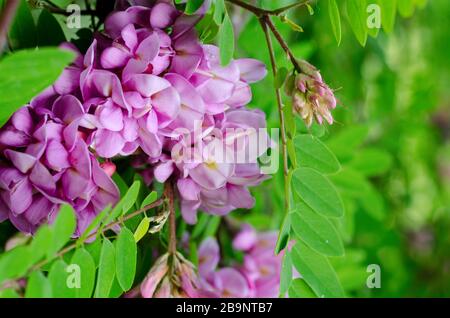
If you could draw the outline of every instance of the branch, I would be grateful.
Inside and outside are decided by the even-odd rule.
[[[285,41],[282,36],[276,28],[269,16],[263,16],[264,22],[265,22],[272,32],[280,45],[286,53],[295,68],[297,72],[301,73],[301,69],[294,55]]]
[[[312,0],[306,0],[297,2],[290,5],[273,10],[267,10],[250,4],[240,0],[225,0],[235,5],[245,9],[251,12],[257,16],[257,17],[261,17],[265,15],[270,15],[277,16],[291,9],[292,9],[309,4]]]
[[[14,18],[18,7],[20,2],[19,0],[9,0],[8,2],[7,0],[4,8],[0,15],[0,52],[1,52],[3,48],[6,41],[7,33]]]
[[[282,148],[284,180],[285,200],[285,205],[286,213],[288,213],[290,209],[289,181],[289,172],[288,159],[287,144],[285,124],[284,114],[283,109],[283,105],[280,88],[276,88],[276,96],[280,121],[280,125],[282,141]],[[269,33],[266,20],[270,19],[266,16],[262,18],[261,17],[260,21],[262,28],[264,32],[269,52],[272,68],[273,75],[275,80],[277,76],[277,68],[274,50],[271,37]]]
[[[168,252],[171,254],[175,254],[177,249],[176,246],[177,245],[176,240],[176,218],[174,204],[173,182],[170,180],[166,182],[164,191],[164,195],[168,201],[169,213],[169,241]]]

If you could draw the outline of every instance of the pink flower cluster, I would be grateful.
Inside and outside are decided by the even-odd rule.
[[[219,297],[250,298],[273,298],[278,297],[279,290],[282,255],[275,256],[274,251],[277,239],[277,232],[271,232],[257,233],[252,227],[246,225],[240,233],[233,239],[233,246],[235,250],[244,252],[244,260],[242,265],[231,267],[226,267],[218,268],[220,257],[220,251],[218,243],[215,238],[211,237],[207,239],[200,245],[198,254],[199,258],[199,269],[198,296]]]
[[[116,203],[120,194],[110,178],[112,172],[110,158],[133,155],[149,181],[166,182],[170,177],[176,184],[180,198],[183,218],[189,223],[195,223],[197,210],[223,215],[237,208],[251,208],[254,202],[247,187],[259,184],[267,177],[261,172],[256,159],[268,149],[269,145],[257,150],[250,163],[223,162],[216,159],[213,150],[226,144],[230,153],[239,151],[231,140],[242,139],[244,145],[251,143],[248,136],[229,132],[229,128],[256,129],[266,128],[264,112],[245,108],[252,98],[250,84],[266,76],[266,68],[261,62],[250,59],[233,60],[226,67],[220,64],[218,47],[200,44],[195,28],[211,1],[206,1],[195,15],[186,15],[178,11],[169,0],[157,0],[146,6],[117,3],[120,9],[112,13],[105,21],[105,31],[97,35],[85,55],[79,54],[73,64],[66,68],[57,81],[15,114],[0,132],[0,221],[8,218],[23,232],[33,232],[38,225],[52,219],[61,203],[68,203],[75,207],[78,217],[78,235],[95,215],[108,204]],[[195,161],[187,157],[186,153],[199,146],[205,149]],[[100,166],[98,158],[103,158],[107,161]],[[77,50],[67,44],[66,49]]]

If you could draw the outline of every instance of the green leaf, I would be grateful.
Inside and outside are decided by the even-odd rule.
[[[289,241],[290,236],[291,224],[290,215],[288,214],[287,213],[283,221],[280,232],[279,232],[275,249],[275,254],[277,254],[278,255],[281,251],[285,249]]]
[[[221,64],[224,66],[228,65],[233,57],[234,53],[235,46],[234,31],[232,23],[230,18],[227,13],[226,13],[221,27],[219,31],[219,38],[220,58]]]
[[[186,5],[185,12],[187,14],[194,14],[202,5],[204,1],[205,0],[189,0]]]
[[[286,293],[288,290],[292,280],[292,262],[290,253],[287,249],[283,257],[280,279],[280,296],[283,297]]]
[[[298,202],[291,213],[291,221],[293,230],[297,237],[304,241],[309,247],[322,254],[329,256],[340,256],[344,255],[344,247],[339,235],[333,225],[324,217],[318,214],[302,202]]]
[[[0,261],[0,282],[2,282],[6,279],[17,278],[24,275],[31,266],[33,265],[31,251],[28,246],[19,246],[1,255]]]
[[[112,285],[110,292],[108,296],[108,298],[116,298],[120,297],[123,293],[122,287],[120,285],[117,279],[117,277],[115,277],[115,278]]]
[[[74,57],[74,53],[54,48],[45,48],[37,50],[24,50],[5,57],[0,62],[0,98],[2,105],[0,109],[0,126],[2,126],[18,108],[26,104],[35,96],[53,83],[61,73],[64,67],[70,63]],[[19,70],[28,70],[26,71],[17,71]]]
[[[56,19],[51,13],[44,9],[39,16],[37,24],[38,38],[38,46],[57,46],[62,43],[66,41],[64,33],[60,25]]]
[[[122,209],[123,213],[127,212],[132,208],[136,201],[139,193],[140,185],[141,185],[140,181],[137,180],[133,182],[133,183],[121,201],[123,202]]]
[[[344,215],[344,208],[342,200],[331,182],[327,178],[311,168],[299,168],[294,171],[292,179],[292,187],[304,202],[316,212],[328,217],[340,217]]]
[[[298,162],[300,166],[309,167],[326,174],[330,174],[335,173],[340,170],[340,164],[337,159],[335,155],[330,151],[328,147],[317,138],[311,135],[297,135],[294,140]]]
[[[288,293],[290,298],[317,298],[317,297],[314,292],[307,284],[304,279],[298,278],[291,282],[290,288]]]
[[[42,272],[38,271],[34,271],[29,277],[25,293],[25,298],[48,298],[52,297],[52,290],[51,285],[48,279],[44,276]]]
[[[203,234],[203,238],[206,238],[211,236],[215,236],[221,221],[221,217],[217,216],[213,216],[209,218],[208,226],[206,228]]]
[[[8,36],[9,40],[9,44],[13,50],[23,49],[28,48],[34,48],[37,43],[37,32],[36,28],[31,11],[28,5],[26,0],[20,0],[20,4],[16,12],[16,16],[10,28]]]
[[[326,257],[319,254],[314,251],[301,242],[298,242],[293,248],[291,254],[294,266],[298,271],[317,296],[321,298],[328,298],[345,297],[344,292],[335,271]]]
[[[384,30],[388,33],[392,32],[394,28],[397,10],[397,0],[377,0],[377,4],[380,6],[381,10],[381,14],[382,23]]]
[[[52,243],[49,249],[47,254],[48,258],[53,257],[56,252],[57,252],[66,244],[73,234],[76,228],[76,221],[74,212],[72,207],[66,204],[61,206],[60,210],[57,215],[56,219],[51,228],[53,234],[52,237]]]
[[[340,45],[342,37],[341,19],[340,16],[339,8],[336,2],[336,0],[328,0],[328,10],[332,28],[333,32],[334,35],[338,44],[339,45]]]
[[[276,89],[280,89],[283,85],[286,80],[288,73],[288,71],[286,67],[282,67],[278,69],[275,79],[275,87]]]
[[[95,291],[95,298],[107,298],[110,292],[113,282],[115,275],[116,270],[115,261],[115,252],[114,245],[106,238],[104,238],[101,251],[99,263],[99,268],[96,286]]]
[[[150,223],[150,218],[146,217],[144,217],[139,224],[134,234],[134,239],[136,243],[140,241],[147,233],[149,229]]]
[[[346,0],[346,4],[348,19],[352,29],[356,37],[362,46],[365,46],[367,39],[368,34],[367,29],[366,4],[366,0]]]
[[[198,237],[203,233],[207,226],[210,218],[208,214],[204,213],[200,213],[198,221],[195,225],[193,229],[191,234],[191,238],[194,239]]]
[[[153,191],[142,201],[141,208],[141,209],[151,204],[156,201],[157,197],[157,193],[154,191]]]
[[[224,0],[216,0],[215,2],[215,6],[214,10],[213,19],[216,24],[220,26],[222,23],[224,18],[224,14],[226,10]]]
[[[128,190],[129,187],[128,186],[121,176],[116,172],[115,172],[112,177],[113,181],[118,187],[122,198],[125,195]]]
[[[137,252],[137,248],[136,244],[135,239],[132,232],[125,227],[122,227],[115,243],[116,245],[116,276],[119,283],[123,291],[128,291],[132,286],[134,279],[136,270]]]
[[[87,252],[91,255],[94,261],[95,266],[97,269],[100,263],[100,258],[102,247],[102,243],[100,237],[93,242],[88,244],[85,244],[85,248]]]
[[[53,295],[51,296],[58,298],[74,298],[76,295],[76,288],[69,288],[74,286],[69,286],[68,281],[69,274],[66,270],[68,265],[64,261],[60,260],[56,260],[51,267],[50,271],[48,275],[48,279],[52,287]],[[79,275],[85,275],[82,271]]]
[[[76,288],[76,298],[90,298],[92,294],[94,288],[96,271],[96,266],[93,258],[90,253],[83,248],[81,248],[76,250],[71,260],[71,264],[79,266],[80,272],[80,288]]]
[[[34,236],[30,244],[30,250],[32,254],[32,259],[34,263],[42,259],[48,253],[52,245],[53,237],[53,233],[51,229],[50,229],[48,225],[42,225],[38,230]]]

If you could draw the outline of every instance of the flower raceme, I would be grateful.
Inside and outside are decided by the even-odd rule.
[[[308,127],[311,126],[314,119],[320,124],[322,124],[324,119],[331,125],[334,121],[330,111],[336,108],[337,102],[333,92],[323,80],[321,74],[314,66],[303,60],[299,60],[298,63],[302,72],[297,74],[293,73],[287,77],[285,85],[285,91],[288,96],[291,96],[292,100],[293,111],[299,115],[305,122]]]
[[[198,248],[198,275],[192,270],[194,266],[178,253],[174,260],[176,264],[174,273],[170,273],[170,268],[168,264],[169,254],[163,255],[157,260],[140,287],[141,296],[145,298],[156,297],[177,297],[202,298],[206,297],[259,298],[271,298],[278,297],[282,255],[275,256],[274,252],[277,238],[277,232],[269,232],[257,233],[250,225],[244,225],[242,229],[235,237],[233,241],[234,250],[244,253],[243,263],[230,267],[219,267],[220,259],[220,248],[216,239],[211,237],[204,240]]]
[[[0,220],[8,218],[20,230],[27,233],[33,233],[39,225],[54,219],[60,204],[69,203],[75,208],[78,221],[78,225],[75,235],[79,235],[85,230],[97,213],[104,209],[109,203],[118,201],[119,193],[117,187],[102,168],[97,160],[88,148],[86,135],[82,134],[81,126],[84,113],[81,103],[72,95],[67,95],[57,98],[53,105],[50,113],[38,113],[41,109],[28,106],[19,109],[0,133],[0,144],[2,151],[0,158]]]
[[[109,159],[119,156],[144,157],[147,165],[146,172],[152,180],[165,181],[170,177],[175,179],[182,204],[183,217],[190,223],[195,223],[197,210],[223,215],[236,208],[250,208],[254,203],[247,187],[256,185],[265,179],[256,161],[249,164],[219,164],[207,155],[199,165],[181,163],[171,156],[174,145],[188,149],[200,143],[210,147],[228,138],[226,129],[232,127],[251,127],[256,129],[265,127],[265,118],[262,112],[246,108],[252,97],[250,85],[267,75],[264,63],[251,59],[232,60],[226,67],[220,64],[218,47],[200,44],[194,26],[200,20],[208,2],[196,14],[188,16],[180,12],[168,1],[151,1],[149,6],[133,6],[120,2],[117,10],[106,19],[104,32],[96,35],[89,49],[83,56],[71,44],[63,44],[62,48],[77,51],[77,58],[61,75],[57,81],[16,113],[0,133],[1,158],[0,183],[1,190],[0,219],[9,219],[22,231],[32,233],[38,225],[53,219],[62,203],[69,203],[76,209],[78,220],[77,236],[104,206],[117,203],[119,192],[109,176],[115,171]],[[195,131],[195,121],[209,131],[191,143],[181,144],[187,134]],[[103,157],[109,161],[100,164]]]

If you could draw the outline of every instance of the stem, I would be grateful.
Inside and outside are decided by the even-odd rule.
[[[243,1],[239,0],[225,0],[235,5],[243,8],[255,14],[256,16],[261,17],[265,15],[272,15],[277,16],[291,9],[305,5],[311,2],[313,0],[306,0],[294,3],[278,9],[272,10],[268,10],[254,6]]]
[[[175,254],[177,250],[176,245],[177,247],[176,236],[176,218],[174,204],[174,200],[173,185],[170,179],[165,185],[165,189],[164,192],[165,196],[168,201],[169,215],[169,241],[168,252],[173,255]]]
[[[257,7],[247,3],[240,0],[225,0],[235,5],[243,8],[251,12],[257,16],[261,21],[268,26],[278,42],[288,56],[289,59],[292,63],[297,72],[301,73],[301,69],[294,55],[286,42],[278,31],[275,26],[271,20],[270,16],[277,16],[281,14],[290,9],[304,5],[305,5],[311,2],[311,0],[309,0],[298,2],[292,4],[278,9],[272,10],[268,10]]]
[[[302,72],[300,67],[294,55],[280,33],[279,33],[269,16],[265,16],[264,18],[263,16],[264,21],[270,29],[274,35],[280,45],[286,53],[295,68],[297,72],[301,73]]]
[[[276,96],[279,116],[280,120],[280,124],[282,143],[283,168],[284,180],[285,202],[285,208],[287,214],[290,209],[289,181],[289,172],[288,159],[287,144],[284,113],[283,110],[283,105],[280,88],[276,88]],[[261,17],[260,21],[262,28],[264,32],[269,52],[272,68],[273,75],[275,81],[277,74],[277,68],[274,50],[271,37],[268,30],[266,20],[270,19],[266,16],[262,18]]]
[[[6,41],[7,33],[9,29],[10,25],[12,21],[15,16],[15,14],[20,2],[19,0],[9,0],[8,2],[7,0],[4,8],[0,15],[0,52],[1,52],[3,48]]]

